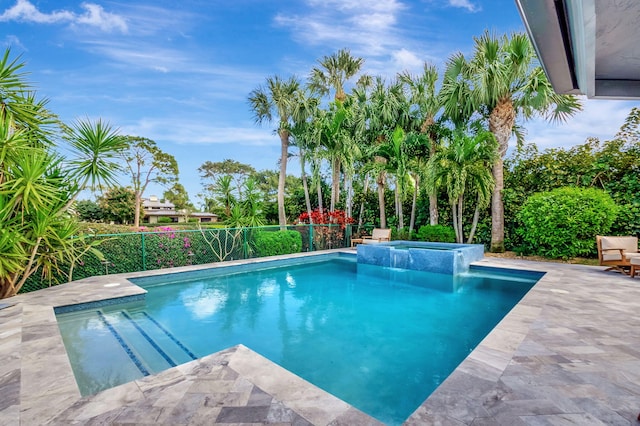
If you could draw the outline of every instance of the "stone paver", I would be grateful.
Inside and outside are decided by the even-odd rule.
[[[640,280],[602,271],[599,267],[485,258],[480,264],[547,272],[541,280],[405,423],[411,425],[635,425],[640,403]],[[126,280],[131,274],[91,278],[2,301],[11,305],[0,309],[0,425],[64,424],[150,424],[231,425],[235,424],[310,425],[375,425],[377,421],[240,345],[154,375],[85,397],[80,396],[55,319],[53,307],[123,297],[140,297],[145,291]],[[177,268],[182,271],[202,267]]]
[[[446,425],[636,425],[640,402],[640,280],[605,271],[598,267],[499,259],[485,259],[477,264],[540,271],[547,273],[497,327],[407,421],[407,425],[441,424]]]

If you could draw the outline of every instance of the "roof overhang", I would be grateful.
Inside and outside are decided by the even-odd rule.
[[[566,94],[583,94],[590,98],[623,99],[640,99],[640,6],[640,0],[515,0],[522,18],[543,67],[556,92]]]

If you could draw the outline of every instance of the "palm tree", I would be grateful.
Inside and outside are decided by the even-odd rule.
[[[413,109],[414,119],[417,121],[413,127],[417,127],[419,133],[428,137],[430,147],[429,155],[434,156],[438,142],[438,133],[434,129],[435,119],[442,106],[436,90],[436,83],[438,79],[438,72],[436,67],[425,63],[422,74],[414,76],[407,72],[400,73],[398,76],[399,81],[403,83],[409,92],[409,102]],[[438,217],[437,194],[429,194],[429,209],[430,225],[438,225]],[[420,188],[416,184],[415,191],[416,196]],[[416,175],[416,183],[420,181],[417,173]],[[409,227],[413,230],[413,224]]]
[[[309,78],[309,87],[323,95],[329,94],[331,88],[335,90],[334,100],[342,102],[345,102],[347,96],[344,90],[345,83],[359,72],[364,62],[364,59],[352,56],[348,49],[342,49],[337,52],[329,56],[325,56],[318,62],[321,67],[314,67]]]
[[[329,94],[332,88],[334,91],[334,103],[344,105],[347,98],[344,88],[347,81],[358,74],[364,62],[364,59],[352,56],[348,49],[342,49],[337,52],[329,56],[325,56],[318,62],[320,66],[312,69],[308,82],[308,86],[311,90],[324,96]],[[340,190],[340,179],[341,160],[340,156],[333,156],[331,163],[332,171],[332,191],[331,210],[334,210],[336,204],[339,200]],[[335,147],[346,146],[339,141],[335,141],[330,143]],[[337,137],[341,134],[336,130],[333,137]]]
[[[266,85],[253,90],[249,96],[249,101],[256,123],[270,122],[277,118],[278,122],[277,130],[281,143],[280,171],[277,196],[279,224],[282,229],[286,228],[287,220],[284,203],[286,171],[291,122],[297,110],[296,101],[300,87],[300,81],[294,76],[284,80],[277,76],[273,76],[266,79]]]
[[[322,110],[316,118],[316,123],[318,127],[318,134],[321,147],[321,155],[330,162],[332,173],[332,187],[331,194],[330,211],[334,211],[339,200],[339,180],[341,172],[341,166],[349,150],[348,140],[349,136],[344,126],[348,111],[340,101],[331,104],[329,110]]]
[[[21,71],[26,63],[20,61],[20,56],[10,60],[10,49],[6,49],[4,54],[0,60],[0,119],[5,120],[10,117],[10,125],[12,129],[23,129],[28,130],[31,138],[40,144],[51,145],[50,136],[58,130],[59,122],[55,116],[47,108],[48,100],[44,98],[38,100],[30,84],[26,81],[27,73]]]
[[[373,160],[371,166],[377,173],[376,181],[378,189],[378,198],[380,214],[380,228],[386,228],[386,216],[384,195],[387,177],[387,160],[383,157],[375,155],[375,146],[384,144],[401,121],[400,113],[403,111],[403,107],[405,100],[401,85],[396,82],[394,82],[387,86],[381,77],[377,77],[374,82],[368,97],[366,114],[366,118],[368,125],[369,140],[371,144],[371,150],[374,154]]]
[[[248,178],[244,183],[244,195],[245,197],[243,203],[245,226],[252,227],[259,227],[264,225],[264,222],[262,218],[262,204],[261,200],[263,196],[257,184],[256,180],[252,178]]]
[[[305,198],[305,204],[310,221],[312,210],[309,190],[308,177],[306,171],[306,163],[318,149],[318,133],[314,124],[314,119],[318,114],[318,109],[319,99],[305,92],[300,92],[298,100],[296,104],[297,112],[294,116],[294,123],[290,131],[293,138],[293,144],[298,147],[298,153],[301,169],[301,176]]]
[[[477,195],[477,200],[471,228],[467,243],[472,243],[479,216],[480,209],[485,207],[488,203],[494,183],[489,167],[495,160],[498,154],[496,150],[497,144],[493,135],[486,131],[480,131],[474,136],[467,135],[464,129],[456,129],[438,152],[428,160],[426,171],[427,179],[427,187],[430,193],[436,193],[439,187],[444,187],[448,195],[452,210],[453,224],[456,236],[456,242],[464,243],[463,217],[464,209],[464,198],[466,193],[474,191]]]
[[[405,133],[401,127],[397,127],[390,138],[374,148],[374,155],[385,160],[379,163],[384,166],[383,170],[388,173],[393,174],[395,178],[396,208],[396,214],[398,218],[398,230],[402,229],[404,224],[402,204],[404,200],[405,189],[408,181],[408,164],[409,160],[406,149],[405,142]]]
[[[475,38],[474,56],[468,62],[460,52],[449,59],[442,90],[446,114],[459,122],[468,119],[474,111],[481,112],[488,121],[489,130],[495,137],[498,143],[498,154],[492,170],[495,181],[491,204],[492,225],[491,240],[491,252],[504,252],[504,213],[502,195],[504,184],[503,158],[507,151],[510,137],[515,129],[517,118],[526,120],[540,114],[551,121],[564,121],[582,108],[579,101],[574,95],[559,95],[554,92],[543,70],[539,65],[533,48],[527,36],[522,33],[498,37],[486,31],[482,36]]]
[[[225,208],[225,214],[228,218],[231,213],[231,206],[235,203],[235,198],[233,194],[234,189],[233,186],[232,177],[229,175],[223,175],[218,177],[215,184],[215,192],[219,196],[219,200],[224,204]]]
[[[89,188],[95,190],[104,186],[108,187],[117,185],[116,176],[121,169],[118,160],[121,156],[122,151],[127,148],[127,139],[118,133],[117,129],[112,128],[110,124],[104,123],[99,119],[93,122],[89,119],[77,120],[72,127],[66,128],[66,138],[75,157],[71,164],[75,170],[75,177],[79,184],[79,191]],[[76,197],[69,200],[68,207],[72,204]]]
[[[424,181],[424,171],[427,160],[436,153],[431,153],[432,145],[427,135],[421,133],[409,132],[406,136],[404,151],[408,157],[407,162],[408,171],[413,185],[412,196],[412,202],[409,227],[410,232],[414,231],[417,206],[417,200]],[[429,198],[438,198],[428,193]],[[435,218],[431,213],[430,218]]]

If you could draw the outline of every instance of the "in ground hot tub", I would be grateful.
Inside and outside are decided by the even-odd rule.
[[[357,259],[358,263],[413,270],[434,272],[453,275],[468,271],[470,263],[481,260],[484,256],[484,246],[479,244],[462,244],[406,241],[394,241],[385,243],[360,245],[357,246]]]

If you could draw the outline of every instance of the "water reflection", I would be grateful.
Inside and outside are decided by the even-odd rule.
[[[222,308],[223,308],[227,300],[227,295],[225,291],[217,288],[208,288],[203,285],[196,285],[198,286],[193,286],[180,293],[180,298],[185,308],[192,313],[194,319],[201,320],[212,316]]]

